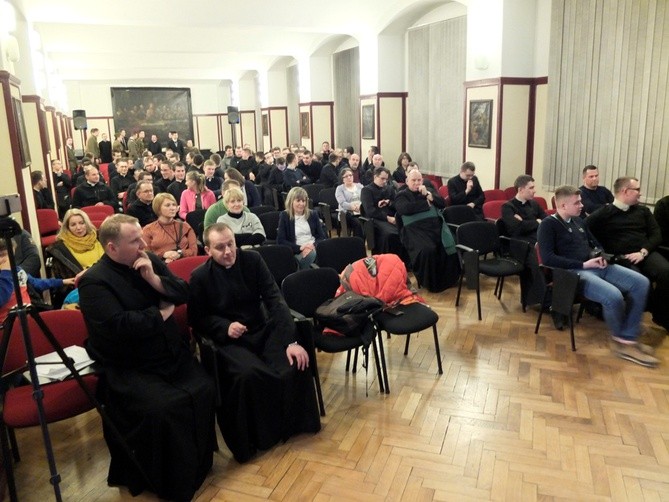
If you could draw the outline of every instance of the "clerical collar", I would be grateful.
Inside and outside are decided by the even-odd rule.
[[[612,205],[625,212],[629,210],[630,208],[630,206],[624,203],[617,199],[613,199],[615,200],[612,203]]]
[[[522,200],[517,196],[515,196],[515,199],[523,205],[527,204],[530,201],[526,200]]]

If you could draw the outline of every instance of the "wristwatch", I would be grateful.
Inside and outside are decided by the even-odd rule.
[[[648,256],[648,251],[644,250],[646,249],[641,249],[639,252],[642,256],[644,258]]]
[[[179,256],[179,258],[182,258],[183,256],[183,251],[182,249],[178,249],[177,252]]]

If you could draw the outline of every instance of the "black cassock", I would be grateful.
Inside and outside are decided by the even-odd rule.
[[[210,259],[193,273],[190,283],[191,290],[188,308],[189,321],[196,331],[214,340],[217,348],[222,406],[217,412],[218,421],[224,440],[238,462],[245,462],[255,455],[258,450],[266,450],[296,434],[304,432],[314,433],[320,431],[320,419],[310,370],[300,371],[289,364],[285,348],[295,340],[295,326],[291,315],[270,272],[258,252],[238,250],[235,264],[227,269]],[[227,335],[229,325],[235,321],[245,325],[248,331],[236,340]]]
[[[413,272],[421,286],[425,287],[432,292],[440,292],[455,284],[459,276],[459,266],[457,254],[448,255],[443,246],[441,236],[443,221],[436,211],[428,217],[406,224],[407,217],[415,216],[432,210],[426,198],[418,192],[414,192],[405,187],[399,191],[395,199],[396,213],[402,217],[402,227],[400,231],[401,242],[408,253],[410,258]],[[434,208],[443,208],[445,204],[444,200],[435,192],[431,190]]]
[[[163,321],[158,306],[161,299],[177,304],[185,303],[189,288],[184,281],[173,276],[159,258],[149,253],[155,271],[161,278],[166,294],[161,296],[135,270],[113,261],[106,255],[86,272],[80,282],[80,305],[89,330],[88,350],[92,357],[101,362],[105,372],[97,392],[114,423],[129,444],[150,479],[152,487],[147,484],[106,427],[104,431],[111,458],[108,479],[109,485],[125,485],[135,495],[146,489],[154,491],[159,497],[171,500],[190,500],[211,468],[216,444],[214,423],[215,389],[214,383],[191,354],[173,317]]]

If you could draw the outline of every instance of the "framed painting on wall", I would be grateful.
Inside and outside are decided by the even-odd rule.
[[[190,88],[124,87],[111,87],[112,107],[115,131],[126,130],[128,136],[135,130],[144,130],[148,139],[153,134],[157,135],[159,140],[163,146],[167,145],[169,131],[177,131],[184,143],[190,138],[196,143],[193,133],[193,125]]]
[[[21,162],[22,168],[30,167],[31,163],[31,158],[29,146],[23,113],[21,100],[17,98],[12,98],[12,105],[17,131],[17,137],[19,145],[19,152],[21,156]]]
[[[492,106],[493,100],[471,100],[469,106],[469,119],[468,146],[476,148],[491,148],[491,136]]]
[[[269,136],[269,135],[268,114],[263,114],[262,117],[262,135],[265,136]]]
[[[365,139],[375,139],[375,107],[374,103],[369,105],[363,105],[361,109],[361,117],[362,126],[361,124],[362,138]]]
[[[310,116],[309,112],[300,112],[300,134],[302,138],[310,138]]]

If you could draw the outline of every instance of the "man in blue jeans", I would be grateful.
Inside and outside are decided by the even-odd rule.
[[[602,304],[604,319],[611,332],[611,343],[614,353],[619,357],[644,366],[656,367],[660,360],[653,356],[654,348],[638,342],[638,338],[641,333],[641,321],[646,304],[650,284],[648,279],[639,273],[621,266],[608,264],[599,251],[600,247],[579,216],[583,207],[579,189],[572,186],[561,186],[555,192],[557,211],[554,215],[543,220],[538,228],[538,242],[543,263],[552,267],[574,270],[579,276],[582,293],[587,299]]]

